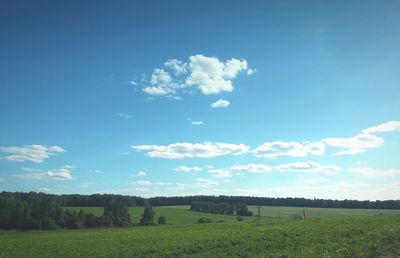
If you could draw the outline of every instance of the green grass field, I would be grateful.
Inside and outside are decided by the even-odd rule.
[[[332,216],[332,211],[320,212],[328,215],[321,218],[294,219],[289,216],[285,217],[270,217],[271,210],[290,211],[297,211],[297,208],[281,207],[262,207],[263,216],[260,221],[255,217],[247,217],[243,222],[238,222],[234,216],[220,215],[192,212],[183,207],[155,207],[156,218],[162,215],[167,217],[169,225],[141,226],[122,228],[87,229],[79,230],[31,231],[0,231],[0,257],[247,257],[280,257],[284,256],[293,257],[377,257],[389,254],[399,254],[400,248],[400,215],[373,215],[368,212],[352,217],[352,211],[336,211],[338,216]],[[223,222],[206,224],[196,224],[199,217],[204,217]],[[143,208],[131,208],[131,215],[137,223]],[[101,214],[103,208],[85,208],[86,211]]]
[[[309,208],[295,207],[273,206],[261,206],[261,216],[266,217],[295,218],[303,215],[304,210],[307,218],[332,218],[340,216],[361,216],[370,215],[387,214],[400,215],[400,210],[387,210],[365,209],[344,209],[322,208]],[[167,219],[167,223],[176,225],[181,224],[192,224],[202,217],[207,217],[216,221],[221,220],[228,222],[237,220],[232,216],[226,216],[217,214],[213,214],[194,212],[189,211],[190,206],[169,206],[165,207],[153,207],[157,219],[160,216],[165,216]],[[86,212],[91,212],[98,216],[103,214],[103,207],[70,207],[67,209],[77,210],[82,209]],[[133,208],[130,208],[130,212],[132,220],[132,223],[138,223],[143,211],[143,207],[137,207]],[[248,206],[255,216],[257,214],[257,210],[256,206]]]

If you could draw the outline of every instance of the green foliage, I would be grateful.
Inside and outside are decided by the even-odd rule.
[[[239,221],[239,222],[244,220],[243,217],[239,216],[237,216],[237,221]]]
[[[212,220],[211,219],[202,217],[203,218],[199,218],[197,222],[197,223],[201,223],[199,224],[204,223],[211,223],[214,221]]]
[[[124,226],[129,226],[131,223],[130,215],[129,213],[129,209],[125,204],[123,201],[114,201],[116,202],[111,202],[107,204],[104,208],[104,214],[105,220],[107,225]]]
[[[166,224],[166,218],[164,216],[160,216],[158,219],[158,224],[162,225],[160,224]]]
[[[144,209],[144,214],[143,212],[142,217],[140,221],[140,225],[151,225],[155,222],[153,222],[155,213],[152,208],[151,206],[146,206]]]
[[[240,216],[252,216],[253,214],[250,210],[249,212],[247,205],[243,204],[237,204],[236,207],[236,214]]]

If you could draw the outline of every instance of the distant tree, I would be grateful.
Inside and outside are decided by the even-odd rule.
[[[155,213],[152,208],[151,206],[148,206],[144,208],[144,213],[142,215],[142,219],[141,217],[140,224],[143,225],[149,225],[153,224],[153,221]]]
[[[247,205],[243,204],[237,204],[236,207],[236,214],[239,216],[252,216],[252,212],[248,210]]]
[[[160,216],[158,219],[158,224],[166,224],[166,218],[164,216]]]
[[[113,225],[118,226],[128,226],[131,224],[131,220],[129,212],[129,208],[127,207],[123,201],[112,201],[107,204],[104,208],[104,216],[106,221],[111,221]]]

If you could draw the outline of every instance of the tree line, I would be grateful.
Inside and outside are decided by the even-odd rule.
[[[188,205],[190,205],[194,202],[198,202],[231,203],[236,204],[238,203],[255,206],[279,206],[302,207],[331,208],[342,208],[365,209],[400,209],[400,200],[371,201],[367,200],[363,201],[355,200],[348,200],[320,199],[316,198],[312,199],[300,198],[280,198],[262,197],[240,196],[227,196],[222,195],[218,196],[190,196],[168,197],[157,197],[149,198],[148,201],[151,205],[156,206]]]
[[[252,216],[252,212],[248,210],[247,205],[243,204],[238,204],[221,202],[221,203],[208,202],[204,202],[194,201],[196,202],[192,202],[190,209],[192,211],[211,213],[230,215],[245,216]]]
[[[186,196],[145,198],[136,196],[132,196],[109,194],[94,194],[90,195],[70,194],[65,194],[61,195],[49,195],[54,197],[59,206],[64,207],[103,207],[108,203],[116,201],[120,201],[129,207],[133,207],[137,206],[144,207],[148,204],[156,206],[190,205],[194,202],[198,201],[220,203],[240,203],[248,205],[263,206],[280,206],[303,207],[334,208],[376,209],[400,209],[400,200],[370,201],[348,200],[320,199],[316,198],[312,199],[300,198],[280,198],[262,197],[240,196],[226,196],[222,195],[218,196]],[[8,194],[19,195],[27,194],[18,192],[12,193],[8,192]]]

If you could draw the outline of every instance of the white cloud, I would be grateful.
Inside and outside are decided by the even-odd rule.
[[[274,158],[281,156],[304,157],[311,155],[323,155],[325,151],[326,147],[323,142],[316,142],[308,144],[304,144],[292,141],[291,142],[276,141],[272,142],[267,142],[253,150],[253,154],[257,157]]]
[[[230,102],[226,100],[222,99],[220,99],[216,101],[209,105],[213,108],[227,108],[230,104]]]
[[[232,175],[230,171],[222,169],[209,169],[208,172],[209,173],[213,174],[213,177],[219,178],[223,178],[232,177]]]
[[[374,135],[368,134],[360,134],[353,137],[345,138],[329,138],[322,140],[329,146],[341,148],[345,149],[332,154],[336,156],[343,155],[354,155],[359,153],[366,152],[367,149],[380,147],[384,143],[384,139]]]
[[[256,69],[253,69],[249,68],[246,72],[247,75],[251,75],[255,73],[256,71]]]
[[[308,184],[316,184],[321,182],[325,182],[329,180],[327,179],[328,178],[319,177],[315,178],[305,179],[304,182]]]
[[[170,69],[175,72],[175,75],[179,75],[187,72],[188,64],[180,60],[176,59],[171,59],[164,63],[165,67],[169,68]]]
[[[201,125],[205,123],[202,121],[192,121],[191,124],[194,125]]]
[[[162,69],[154,69],[154,70],[151,76],[150,83],[153,85],[168,86],[168,85],[172,80],[172,79],[169,73]]]
[[[149,181],[141,180],[137,181],[133,181],[128,184],[134,185],[145,186],[149,186],[153,184]]]
[[[0,153],[8,153],[12,155],[4,156],[0,157],[0,159],[17,162],[24,162],[28,161],[38,163],[42,163],[51,156],[56,154],[65,152],[65,150],[58,146],[32,145],[28,145],[21,147],[0,147]]]
[[[44,193],[52,191],[50,189],[45,187],[40,187],[42,188],[38,188],[39,193],[40,192],[44,192]]]
[[[175,94],[177,90],[193,87],[199,90],[205,95],[216,94],[223,92],[231,92],[234,90],[233,81],[241,72],[247,75],[253,74],[255,70],[249,68],[247,61],[243,59],[241,60],[233,58],[224,62],[215,57],[209,57],[199,54],[198,55],[190,56],[188,63],[177,59],[170,59],[164,63],[164,68],[168,70],[160,69],[158,68],[154,69],[149,81],[151,85],[144,88],[143,91],[148,94],[155,95],[160,95]],[[170,71],[174,74],[172,75],[167,71]]]
[[[178,143],[167,145],[142,145],[132,146],[131,148],[137,151],[147,151],[146,155],[150,157],[164,158],[171,159],[194,158],[209,158],[226,155],[240,155],[249,152],[249,146],[242,144],[233,144],[217,142],[215,143],[206,142],[204,143]]]
[[[381,133],[394,131],[400,129],[400,121],[388,121],[390,122],[383,123],[379,125],[365,129],[363,131],[364,134],[368,134]]]
[[[151,86],[144,88],[143,91],[148,94],[153,95],[165,95],[171,93],[170,89],[164,87],[156,86]]]
[[[189,86],[197,86],[201,91],[204,95],[217,94],[223,92],[231,92],[234,88],[232,80],[236,77],[239,72],[247,70],[247,60],[240,60],[232,58],[225,63],[220,61],[217,57],[209,57],[202,55],[196,55],[190,57],[189,70],[190,68],[190,74],[187,78],[185,84]]]
[[[130,119],[128,118],[133,118],[133,116],[129,114],[125,113],[117,113],[117,116],[124,118]]]
[[[215,186],[219,185],[219,183],[215,181],[202,178],[197,178],[197,183],[194,185],[197,187],[203,188]]]
[[[231,169],[233,172],[237,172],[242,173],[240,172],[253,173],[264,173],[272,171],[272,167],[269,166],[264,164],[248,164],[244,165],[235,165],[231,167]]]
[[[136,175],[138,177],[144,177],[148,174],[147,173],[143,171],[139,171]]]
[[[139,84],[135,81],[133,80],[132,79],[129,83],[134,86],[137,86]]]
[[[394,169],[382,170],[382,171],[371,168],[365,167],[361,168],[349,168],[348,170],[351,172],[359,174],[366,177],[383,177],[400,176],[400,169]]]
[[[197,166],[190,167],[186,166],[177,166],[179,167],[175,168],[175,171],[182,172],[191,172],[193,171],[197,172],[202,170],[202,168]]]
[[[71,175],[73,167],[67,165],[58,169],[54,169],[45,171],[37,169],[25,168],[22,169],[25,171],[31,172],[32,173],[22,174],[17,174],[12,176],[19,179],[32,180],[68,180],[73,179],[72,175]]]
[[[277,171],[286,172],[305,172],[320,173],[324,173],[329,175],[332,174],[336,174],[336,173],[341,171],[342,169],[341,167],[334,165],[321,165],[315,162],[311,161],[306,161],[308,162],[298,162],[286,164],[278,165],[273,168]]]

